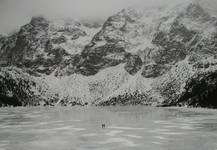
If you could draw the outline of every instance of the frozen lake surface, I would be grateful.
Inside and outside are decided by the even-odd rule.
[[[71,107],[41,108],[6,108],[0,109],[0,150],[217,150],[217,110],[196,109],[178,108],[158,108],[135,106],[131,107],[109,107],[101,108],[91,107],[75,108]],[[106,125],[105,129],[101,128],[102,123]]]

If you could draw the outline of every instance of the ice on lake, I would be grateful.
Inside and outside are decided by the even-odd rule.
[[[130,107],[105,107],[101,108],[93,107],[65,107],[43,108],[4,108],[0,109],[0,150],[53,150],[130,150],[143,150],[147,149],[152,150],[217,150],[217,110],[196,109],[178,108],[157,108],[149,107],[134,106]],[[102,124],[105,124],[105,128],[102,128]]]

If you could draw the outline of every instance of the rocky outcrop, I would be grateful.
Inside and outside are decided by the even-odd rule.
[[[81,58],[82,60],[78,67],[79,67],[79,71],[84,75],[94,75],[99,72],[99,70],[109,67],[115,66],[120,64],[124,62],[125,51],[124,50],[122,47],[118,47],[114,44],[108,44],[95,48],[91,45],[86,46],[84,50],[82,51]]]
[[[14,46],[11,50],[12,52],[10,58],[11,56],[11,64],[20,65],[27,64],[31,61],[35,59],[33,58],[38,56],[35,55],[40,54],[40,53],[39,49],[44,49],[47,41],[49,22],[45,19],[42,17],[36,17],[38,18],[33,18],[29,24],[23,26],[18,33],[16,42],[15,47]]]
[[[12,53],[11,49],[14,47],[15,47],[17,36],[17,34],[15,34],[9,37],[3,37],[1,38],[0,47],[0,59],[1,57],[0,64],[2,66],[6,66],[10,65]]]
[[[142,74],[143,77],[148,78],[156,78],[162,75],[168,71],[168,69],[169,71],[171,67],[170,66],[166,66],[159,64],[153,63],[149,63],[151,64],[146,64],[143,69]]]
[[[142,68],[143,63],[140,57],[136,55],[125,54],[127,55],[125,55],[126,62],[125,69],[129,74],[134,75]]]
[[[187,30],[185,26],[175,21],[172,25],[168,33],[166,33],[161,31],[157,33],[156,34],[153,39],[152,42],[154,44],[159,47],[154,51],[153,58],[156,63],[162,64],[166,64],[175,63],[181,60],[184,60],[187,54],[187,50],[189,49],[186,44],[187,42],[192,40],[196,33],[194,33],[194,31]]]

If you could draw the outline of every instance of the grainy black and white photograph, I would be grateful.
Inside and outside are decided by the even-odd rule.
[[[0,0],[0,150],[217,150],[217,0],[212,0]]]

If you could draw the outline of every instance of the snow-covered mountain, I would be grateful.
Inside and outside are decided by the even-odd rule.
[[[190,1],[174,6],[169,6],[164,8],[140,9],[131,8],[125,9],[110,17],[106,21],[102,26],[96,23],[92,24],[82,21],[77,21],[69,19],[54,22],[41,17],[33,17],[31,21],[20,29],[20,31],[8,37],[0,37],[0,65],[2,66],[0,80],[0,84],[3,88],[0,89],[0,95],[4,99],[0,102],[7,104],[7,99],[12,99],[20,105],[25,104],[35,105],[38,104],[50,105],[63,104],[78,105],[93,104],[105,106],[108,105],[125,105],[132,104],[172,106],[177,105],[212,107],[217,107],[216,95],[217,85],[217,19],[214,13],[206,6],[199,3]],[[24,85],[20,83],[25,81],[29,81]],[[21,96],[26,94],[28,98]]]

